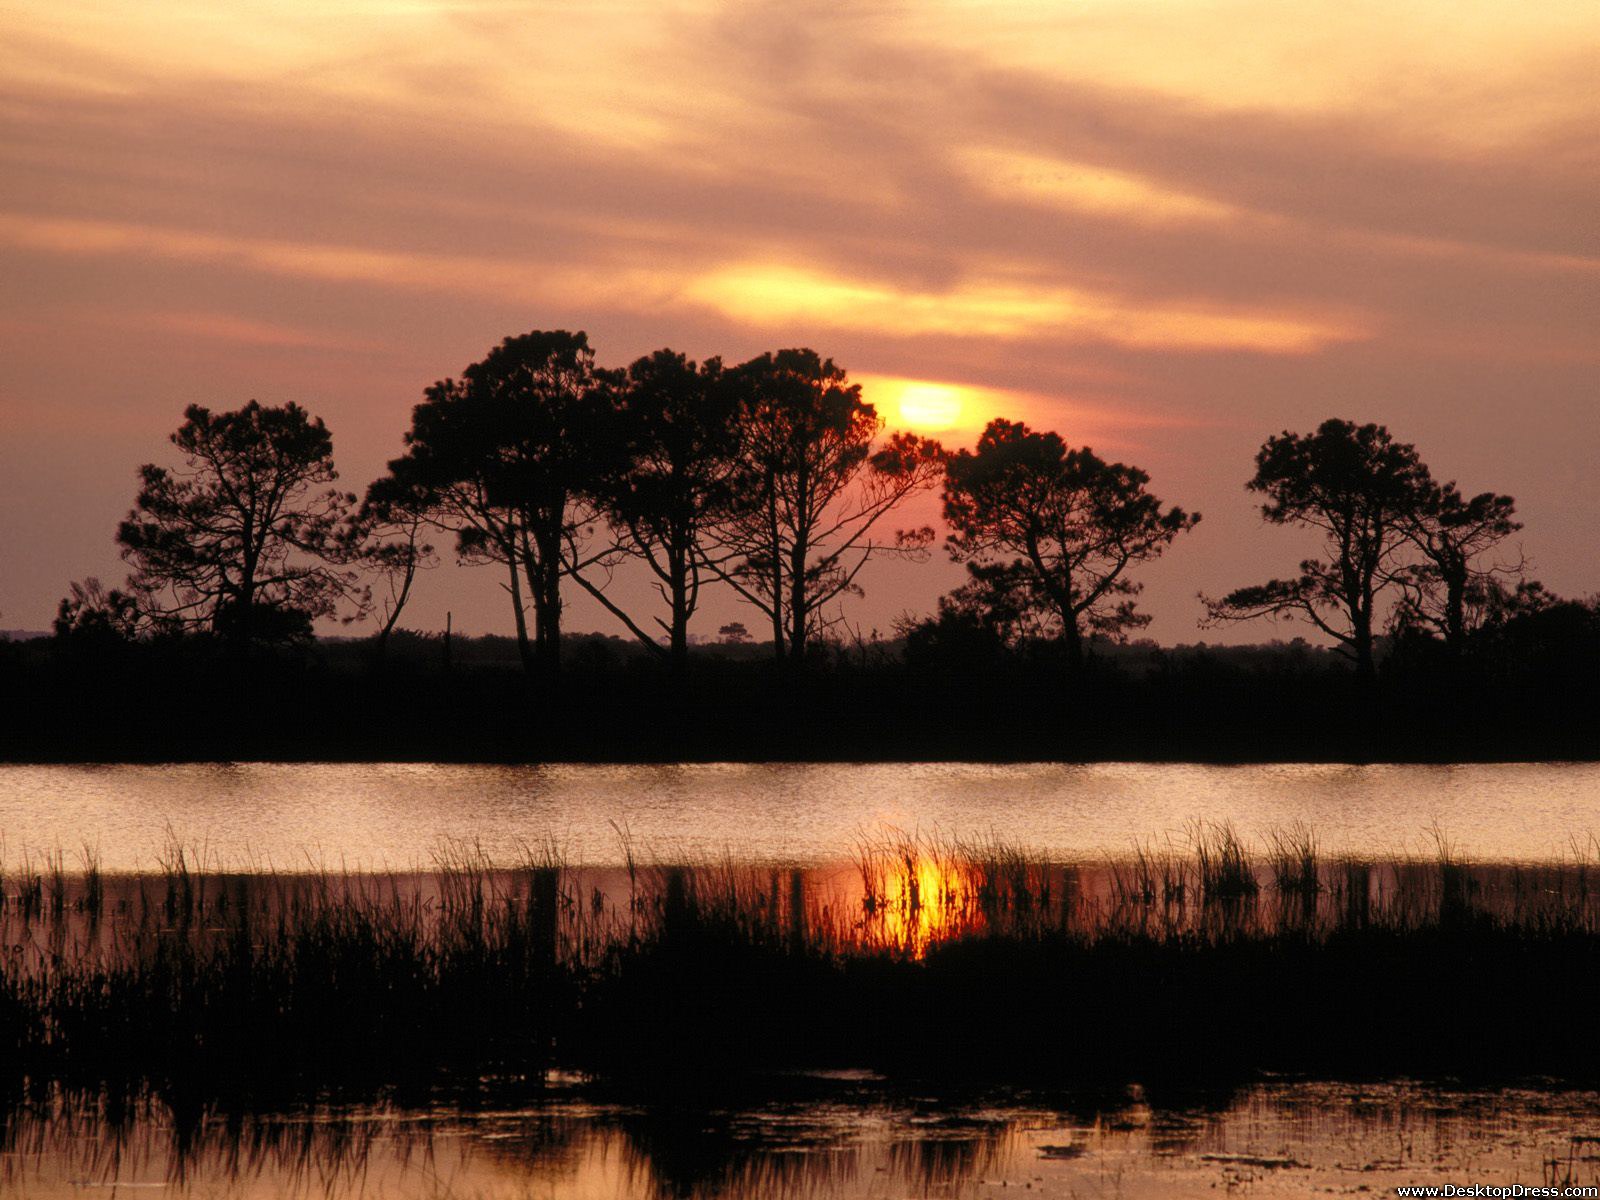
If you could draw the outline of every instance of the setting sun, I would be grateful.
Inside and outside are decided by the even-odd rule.
[[[930,384],[909,384],[901,393],[898,400],[900,423],[914,428],[935,431],[949,429],[957,424],[962,414],[961,390],[953,386]]]
[[[985,403],[982,390],[957,384],[864,375],[856,377],[863,385],[865,398],[874,404],[891,428],[933,434],[980,426],[990,405]]]

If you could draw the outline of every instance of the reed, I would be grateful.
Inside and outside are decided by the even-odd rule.
[[[1318,843],[1315,834],[1310,827],[1302,822],[1297,822],[1285,828],[1272,830],[1268,835],[1269,859],[1276,890],[1282,895],[1303,898],[1316,896],[1321,890]]]
[[[1203,899],[1207,901],[1229,901],[1252,900],[1259,894],[1259,884],[1247,850],[1231,823],[1200,823],[1193,825],[1191,836],[1197,876]]]
[[[102,911],[104,900],[104,884],[98,849],[85,842],[81,852],[82,891],[79,903],[81,909],[93,919],[97,919]]]
[[[1600,1080],[1600,1044],[1590,1015],[1600,1003],[1600,898],[1588,860],[1500,867],[1465,864],[1443,843],[1431,859],[1323,864],[1315,838],[1302,827],[1267,835],[1264,858],[1282,905],[1254,903],[1260,889],[1250,851],[1229,826],[1197,828],[1187,853],[1146,843],[1117,863],[1053,865],[994,838],[964,841],[890,832],[863,842],[848,872],[653,858],[629,844],[622,870],[575,868],[548,844],[501,865],[473,843],[443,845],[427,869],[404,873],[221,871],[191,847],[169,850],[153,876],[105,876],[87,848],[77,880],[60,863],[23,858],[16,901],[0,917],[0,1078],[197,1089],[375,1087],[452,1078],[538,1078],[555,1067],[673,1082],[800,1065],[1051,1077],[1199,1075],[1275,1070],[1538,1074]]]

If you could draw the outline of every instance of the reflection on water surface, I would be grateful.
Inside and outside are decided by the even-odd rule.
[[[180,1123],[162,1106],[145,1101],[117,1114],[101,1103],[52,1100],[6,1112],[0,1138],[0,1187],[7,1195],[46,1198],[123,1194],[186,1197],[575,1197],[579,1198],[978,1197],[1019,1191],[1046,1196],[1153,1196],[1227,1190],[1272,1195],[1388,1193],[1405,1184],[1583,1185],[1600,1182],[1600,1095],[1591,1092],[1459,1091],[1402,1083],[1363,1085],[1277,1082],[1211,1095],[1148,1095],[1136,1087],[1114,1096],[1048,1096],[998,1093],[940,1098],[896,1092],[873,1080],[835,1076],[792,1078],[772,1084],[780,1098],[749,1106],[699,1107],[608,1102],[576,1085],[557,1087],[533,1104],[404,1108],[386,1104],[271,1114],[199,1113]]]
[[[1587,948],[1600,924],[1600,766],[1542,765],[1429,768],[936,765],[635,767],[225,766],[0,769],[5,985],[57,1015],[110,979],[173,978],[254,1004],[276,980],[308,1029],[339,1008],[375,1023],[342,975],[333,1005],[297,970],[327,946],[358,965],[369,943],[393,949],[440,1000],[438,1031],[468,1040],[523,1030],[529,1007],[482,1029],[460,1014],[505,978],[506,961],[578,979],[622,945],[645,967],[711,931],[765,963],[824,962],[846,950],[960,983],[1030,1057],[1045,1034],[1083,1058],[1115,1007],[1136,1016],[1110,1051],[1118,1080],[1139,1074],[1126,1057],[1163,1032],[1178,1052],[1225,1008],[1168,1018],[1169,975],[1086,998],[1066,1021],[1055,975],[1030,997],[949,953],[988,937],[1026,954],[1066,945],[1074,974],[1115,960],[1118,941],[1147,947],[1170,966],[1195,946],[1433,944],[1428,930]],[[1353,1085],[1281,1081],[1207,1094],[910,1093],[869,1077],[792,1076],[762,1084],[760,1101],[688,1104],[680,1073],[707,1056],[700,1040],[658,1082],[669,1103],[626,1101],[568,1080],[539,1093],[235,1112],[46,1094],[0,1109],[0,1195],[580,1197],[993,1196],[1005,1187],[1040,1195],[1155,1196],[1230,1189],[1269,1194],[1387,1192],[1404,1183],[1594,1184],[1600,1174],[1600,1095],[1550,1089],[1463,1091],[1405,1083]],[[256,1081],[262,1028],[196,1003],[181,1030],[248,1031],[241,1058]],[[608,1046],[671,998],[653,985],[590,1048]],[[936,1017],[912,1039],[935,1060],[971,1030]],[[1304,822],[1321,844],[1308,860],[1263,835]],[[399,1044],[376,1040],[390,1065],[419,1042],[410,1016]],[[748,1025],[778,1038],[826,1013],[816,1004],[782,1026]],[[1209,859],[1184,834],[1202,816],[1213,840]],[[1249,849],[1232,860],[1219,832],[1231,820]],[[77,871],[85,832],[98,851],[98,874]],[[870,987],[843,1013],[882,1016]],[[159,1027],[171,1010],[162,991],[143,1012]],[[367,1003],[398,994],[375,972]],[[130,1078],[152,1079],[145,1056],[129,1054]],[[1364,1002],[1344,1010],[1370,1039]],[[581,1033],[585,1006],[555,1013]],[[1364,959],[1340,960],[1343,979],[1360,977]],[[879,1042],[910,1005],[868,1031]],[[857,1052],[804,1062],[876,1061]],[[1309,995],[1290,988],[1282,1012]],[[1448,845],[1424,841],[1435,824]]]

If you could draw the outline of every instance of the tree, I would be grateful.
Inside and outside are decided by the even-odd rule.
[[[990,563],[967,562],[967,581],[939,599],[935,616],[906,616],[896,621],[895,630],[904,641],[905,662],[914,666],[964,672],[992,672],[1000,661],[1033,640],[1060,634],[1047,598],[1043,596],[1030,563],[999,561]]]
[[[1128,577],[1129,568],[1158,557],[1179,534],[1193,527],[1201,518],[1175,506],[1164,510],[1159,500],[1145,489],[1150,476],[1135,467],[1104,461],[1087,448],[1070,448],[1053,432],[1034,432],[1025,424],[997,418],[986,427],[974,451],[964,451],[949,459],[944,490],[944,515],[955,531],[946,540],[954,560],[985,566],[974,581],[992,590],[1003,583],[1010,605],[1032,597],[1058,624],[1072,670],[1082,667],[1084,635],[1090,632],[1116,637],[1149,621],[1133,607],[1140,585]]]
[[[69,583],[69,594],[59,602],[53,629],[57,644],[102,651],[132,641],[144,631],[136,597],[132,593],[116,588],[106,589],[98,578],[90,577],[82,581]]]
[[[1375,676],[1373,646],[1380,593],[1399,581],[1400,559],[1432,489],[1431,480],[1413,445],[1395,442],[1386,427],[1329,419],[1307,436],[1286,431],[1267,439],[1256,456],[1256,472],[1246,487],[1269,498],[1260,511],[1270,524],[1304,526],[1322,532],[1325,556],[1301,561],[1299,576],[1238,589],[1217,601],[1201,597],[1207,607],[1207,622],[1242,620],[1260,617],[1300,616],[1333,638],[1364,680]]]
[[[610,467],[614,426],[606,379],[596,368],[584,332],[538,331],[506,339],[456,379],[434,383],[414,410],[405,455],[389,464],[396,484],[428,495],[430,521],[457,534],[457,552],[464,561],[493,562],[505,566],[521,661],[530,672],[552,677],[559,669],[563,575],[588,564],[580,547],[595,518],[585,490]],[[525,584],[535,612],[531,644],[522,590]]]
[[[1484,557],[1522,527],[1514,518],[1514,498],[1485,491],[1466,500],[1452,482],[1425,488],[1414,511],[1403,518],[1404,531],[1420,555],[1420,561],[1402,569],[1396,576],[1404,592],[1401,619],[1437,630],[1453,654],[1462,653],[1471,634],[1484,622],[1493,599],[1497,575],[1521,576],[1523,563],[1484,562]]]
[[[717,358],[698,365],[665,348],[633,362],[622,375],[616,399],[619,447],[614,471],[591,490],[621,540],[620,547],[646,564],[668,612],[655,622],[669,639],[665,648],[580,573],[575,577],[600,603],[620,618],[651,651],[668,657],[676,674],[687,660],[688,624],[698,605],[706,558],[705,545],[709,528],[727,512],[731,503],[738,442],[737,400]]]
[[[185,465],[175,471],[149,463],[140,468],[141,487],[136,502],[116,536],[132,569],[128,585],[140,612],[157,627],[184,631],[208,629],[242,651],[254,643],[309,636],[312,620],[333,614],[342,599],[357,597],[355,573],[348,569],[343,532],[356,497],[327,486],[336,481],[331,438],[324,424],[296,404],[268,408],[253,400],[240,410],[220,413],[192,404],[171,440],[183,454]]]
[[[1008,649],[1015,648],[1030,640],[1048,636],[1058,629],[1048,596],[1043,590],[1040,576],[1029,561],[1002,561],[992,562],[967,561],[967,582],[939,599],[938,608],[941,619],[947,614],[965,618],[990,632],[1001,646]]]
[[[355,558],[366,568],[377,575],[383,585],[372,606],[381,625],[376,637],[379,656],[385,653],[389,639],[410,596],[417,572],[438,565],[433,546],[422,539],[428,524],[433,497],[426,487],[389,475],[375,480],[369,487],[352,530]]]
[[[1585,599],[1560,597],[1539,582],[1520,578],[1512,589],[1492,577],[1485,584],[1490,599],[1480,632],[1483,654],[1494,675],[1503,681],[1513,679],[1538,680],[1545,695],[1559,695],[1563,709],[1577,695],[1593,693],[1600,676],[1600,595]]]
[[[861,594],[857,579],[868,561],[883,554],[923,555],[934,534],[930,527],[881,537],[879,524],[911,494],[935,485],[945,456],[937,442],[901,433],[878,446],[883,420],[842,369],[807,348],[764,354],[733,371],[738,396],[739,450],[732,480],[736,502],[717,524],[715,547],[704,553],[705,565],[769,618],[776,660],[803,659],[810,640],[827,625],[826,607],[845,594]]]
[[[720,641],[725,644],[734,645],[740,645],[750,642],[751,637],[747,628],[742,622],[731,622],[720,626],[718,632]]]

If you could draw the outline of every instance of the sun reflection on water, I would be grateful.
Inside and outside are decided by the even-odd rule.
[[[869,879],[865,904],[870,930],[882,944],[922,957],[933,942],[953,935],[961,925],[966,911],[963,902],[966,891],[961,873],[953,862],[925,852],[908,850],[881,866],[876,882]]]

